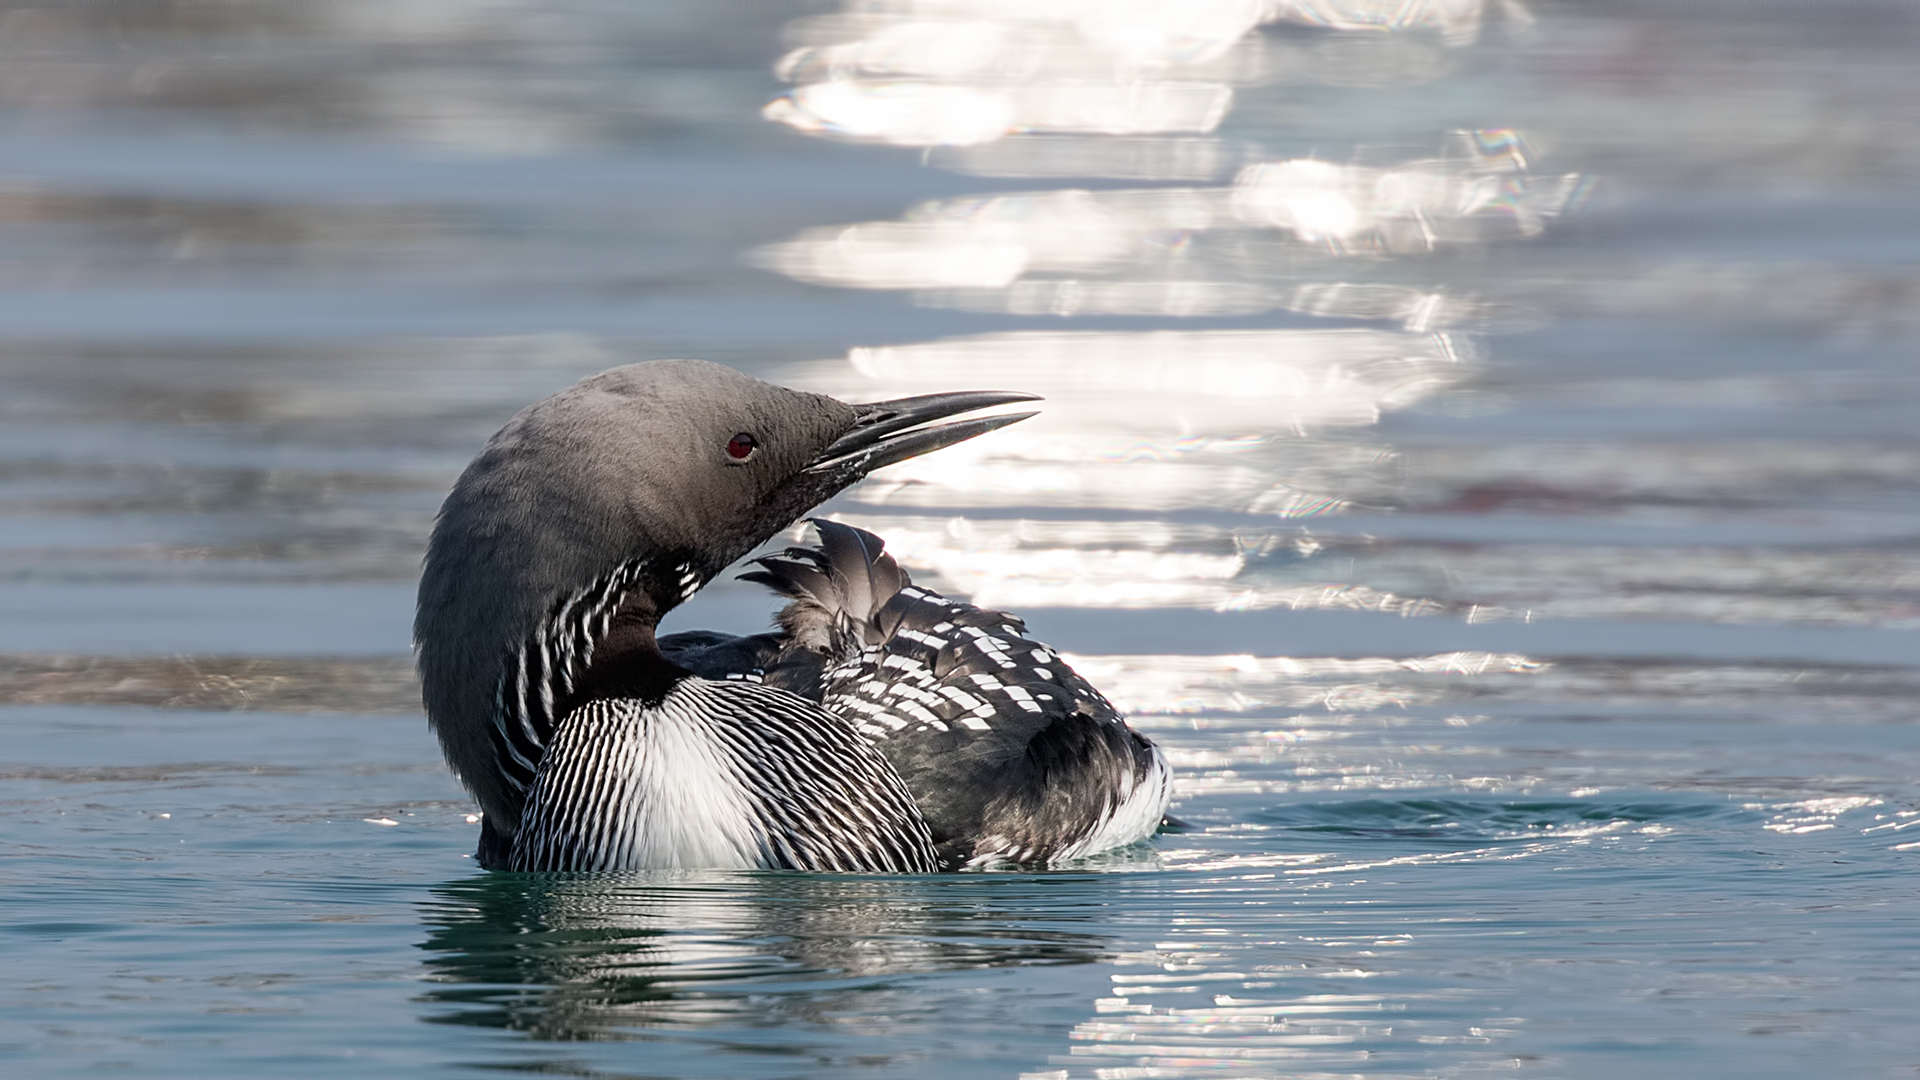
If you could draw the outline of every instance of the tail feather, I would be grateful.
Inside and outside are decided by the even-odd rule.
[[[857,528],[817,519],[814,524],[821,538],[823,551],[836,576],[847,583],[845,594],[848,611],[861,621],[870,624],[875,616],[893,596],[910,582],[895,560],[884,552],[884,541],[876,535]]]
[[[912,583],[909,577],[884,550],[884,542],[876,535],[854,527],[820,519],[811,520],[820,537],[820,548],[791,548],[753,561],[761,568],[741,575],[741,579],[765,585],[791,600],[777,619],[796,645],[815,652],[835,654],[883,639],[875,619],[895,594]]]
[[[794,600],[812,602],[829,608],[838,607],[841,601],[840,591],[829,576],[825,567],[804,556],[818,554],[800,549],[790,549],[784,553],[766,556],[754,561],[766,569],[740,574],[739,579],[765,585]]]

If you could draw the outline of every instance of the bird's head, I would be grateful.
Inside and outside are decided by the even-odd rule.
[[[456,482],[436,519],[423,569],[414,634],[428,714],[451,760],[491,815],[517,816],[517,799],[488,768],[501,751],[496,732],[502,684],[517,656],[545,636],[573,631],[554,624],[608,602],[637,607],[655,620],[731,564],[824,501],[876,469],[974,437],[1033,414],[996,415],[938,424],[961,413],[1034,398],[1021,393],[963,392],[856,405],[781,387],[702,360],[664,360],[625,366],[594,375],[521,411],[496,433]],[[547,641],[539,677],[561,684],[574,675],[551,657],[579,642]],[[583,641],[590,652],[595,625],[589,619]]]

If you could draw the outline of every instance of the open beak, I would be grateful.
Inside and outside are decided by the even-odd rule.
[[[1037,415],[1032,412],[993,415],[946,424],[932,423],[963,413],[1009,403],[1040,400],[1037,395],[1002,391],[966,391],[916,396],[853,406],[859,412],[855,424],[808,465],[804,472],[835,478],[847,485],[880,468],[955,444]]]

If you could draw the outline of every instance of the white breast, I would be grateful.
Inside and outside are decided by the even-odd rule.
[[[756,684],[687,678],[676,682],[657,705],[629,699],[592,700],[561,719],[538,767],[508,864],[513,870],[583,870],[776,868],[927,873],[938,866],[927,825],[894,769],[840,718],[783,690]]]
[[[772,865],[770,846],[723,744],[677,688],[652,709],[631,701],[594,701],[566,719],[548,752],[553,768],[542,770],[529,797],[529,814],[516,849],[527,848],[529,858],[515,863],[586,870],[702,868],[757,868]],[[535,847],[572,852],[572,858],[531,858]]]

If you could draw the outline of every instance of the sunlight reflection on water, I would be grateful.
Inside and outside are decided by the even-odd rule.
[[[788,31],[799,47],[780,60],[779,74],[801,86],[767,106],[765,116],[800,130],[918,146],[982,144],[1019,132],[1120,135],[1211,132],[1231,109],[1234,84],[1256,84],[1278,78],[1292,59],[1253,32],[1264,22],[1291,22],[1343,31],[1430,32],[1450,47],[1470,43],[1479,35],[1484,0],[1447,0],[1414,4],[1391,0],[1200,0],[1175,6],[1134,0],[962,3],[933,0],[895,0],[887,3],[850,5],[846,13],[798,21]],[[1359,81],[1332,70],[1320,76],[1330,81]]]
[[[1081,526],[1062,547],[1035,541],[1045,525],[865,517],[908,563],[993,606],[1190,606],[1232,610],[1332,607],[1420,614],[1442,604],[1342,582],[1246,580],[1246,550],[1285,543],[1311,558],[1311,539],[1261,523],[1333,515],[1380,494],[1393,452],[1356,432],[1473,374],[1475,302],[1440,287],[1332,279],[1341,262],[1534,237],[1579,199],[1581,176],[1534,176],[1525,139],[1509,129],[1453,133],[1440,156],[1383,167],[1302,158],[1246,163],[1231,186],[1092,191],[1074,188],[923,203],[896,221],[816,228],[754,253],[758,263],[802,281],[845,288],[913,291],[921,304],[1021,314],[1204,317],[1284,309],[1316,318],[1391,324],[1389,328],[1017,333],[853,349],[846,363],[794,367],[785,378],[824,392],[869,400],[971,384],[1017,386],[1050,399],[1040,418],[985,440],[902,465],[852,498],[886,508],[982,508],[1032,501],[1058,509],[1122,509],[1141,516],[1135,525]],[[870,6],[798,22],[781,74],[805,85],[769,106],[767,116],[804,131],[927,146],[980,145],[1018,134],[991,172],[1042,176],[1055,166],[1020,169],[1018,156],[1055,154],[1036,133],[1073,133],[1069,155],[1101,158],[1096,137],[1211,131],[1230,110],[1232,80],[1262,79],[1260,23],[1285,18],[1351,32],[1436,32],[1451,47],[1476,38],[1480,4],[1402,6],[1228,2],[1178,8],[1123,3],[953,8],[924,4]],[[1213,553],[1168,547],[1156,515],[1185,508],[1245,515]],[[1192,154],[1181,151],[1166,176],[1187,175]],[[1211,155],[1219,144],[1155,143]],[[1222,80],[1207,88],[1191,81],[1204,71]]]
[[[1048,505],[1162,510],[1195,506],[1256,515],[1317,516],[1347,503],[1387,451],[1342,439],[1323,445],[1314,435],[1372,426],[1384,411],[1405,407],[1463,378],[1469,366],[1447,337],[1372,330],[1282,331],[1019,333],[854,351],[847,367],[814,366],[793,371],[791,378],[826,392],[877,398],[949,385],[960,371],[973,380],[1022,386],[1049,399],[1040,416],[987,443],[964,443],[951,454],[910,461],[858,496],[876,504],[982,505],[1044,494]]]
[[[913,207],[901,220],[817,228],[754,253],[758,263],[805,282],[851,288],[913,291],[923,305],[1035,315],[1221,316],[1281,309],[1319,317],[1397,322],[1413,331],[1469,323],[1475,309],[1470,299],[1393,283],[1313,280],[1360,255],[1375,263],[1394,255],[1534,236],[1583,197],[1587,184],[1578,174],[1532,177],[1520,137],[1509,131],[1457,132],[1447,155],[1385,169],[1298,158],[1250,165],[1231,187],[1092,191],[1077,189],[945,200]],[[1280,232],[1291,239],[1271,244],[1262,231]]]

